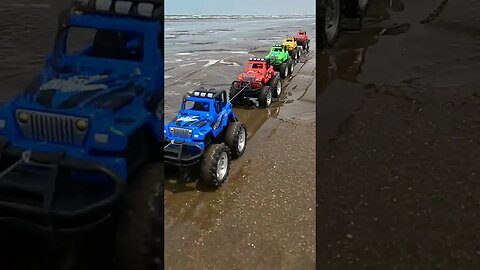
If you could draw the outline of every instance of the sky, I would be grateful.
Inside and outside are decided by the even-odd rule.
[[[315,0],[165,0],[165,15],[294,15],[296,14],[315,15]]]

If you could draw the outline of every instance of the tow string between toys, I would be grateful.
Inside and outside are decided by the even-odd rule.
[[[11,165],[3,171],[0,174],[0,179],[2,178],[14,169],[21,164],[31,165],[45,167],[56,167],[56,165],[52,164],[47,164],[35,162],[31,160],[31,156],[32,154],[31,150],[27,150],[23,152],[22,151],[20,159]]]
[[[230,101],[237,97],[241,92],[249,86],[251,85],[251,82],[247,82],[249,83],[245,86],[235,95],[228,101]]]

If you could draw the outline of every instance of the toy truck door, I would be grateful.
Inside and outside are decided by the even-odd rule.
[[[227,114],[225,108],[226,104],[227,106],[227,101],[226,92],[224,92],[215,99],[214,104],[214,109],[217,116],[217,118],[213,120],[215,121],[213,127],[212,126],[214,136],[216,137],[223,129],[224,125],[224,123],[228,121],[226,121]]]

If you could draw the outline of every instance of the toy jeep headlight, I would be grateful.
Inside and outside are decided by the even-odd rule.
[[[80,119],[75,122],[75,127],[80,131],[85,131],[88,127],[88,121],[83,119]]]
[[[188,134],[191,135],[192,135],[193,131],[192,130],[188,130]]]
[[[28,113],[22,111],[18,113],[17,118],[20,123],[24,124],[28,122],[29,118],[29,117]]]
[[[170,127],[169,130],[172,135],[174,131],[174,128],[172,127]]]

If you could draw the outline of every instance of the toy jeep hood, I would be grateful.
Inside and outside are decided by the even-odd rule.
[[[250,81],[252,82],[257,81],[261,81],[265,74],[260,70],[249,70],[249,71],[242,73],[241,74],[237,76],[237,80],[244,81]]]
[[[194,127],[202,127],[206,125],[209,122],[208,115],[204,114],[180,114],[171,122],[175,125],[174,126],[183,128]]]
[[[28,107],[33,108],[37,106],[43,109],[58,110],[58,111],[73,110],[83,108],[93,110],[97,109],[110,110],[118,110],[134,101],[137,96],[141,95],[144,91],[143,80],[141,77],[133,75],[112,75],[100,74],[92,75],[62,74],[56,78],[48,79],[43,82],[39,82],[27,90],[24,95],[18,101],[22,103],[28,103]]]

